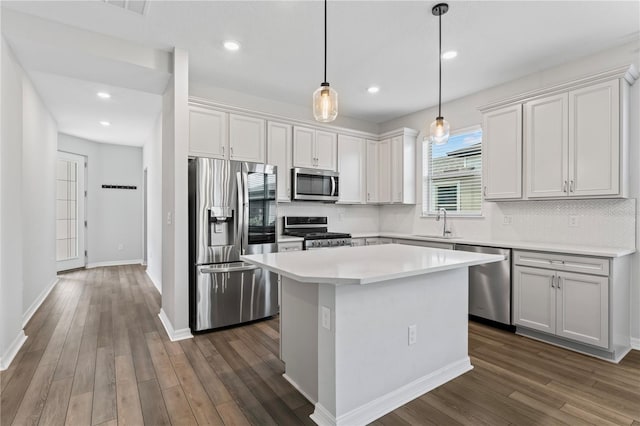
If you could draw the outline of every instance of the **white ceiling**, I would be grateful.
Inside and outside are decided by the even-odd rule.
[[[161,111],[161,97],[156,94],[61,76],[37,71],[29,74],[44,102],[54,115],[60,132],[99,142],[137,146],[142,146],[147,140]],[[99,99],[97,92],[108,92],[113,96],[109,99]],[[109,121],[112,125],[104,128],[99,121]]]
[[[308,108],[312,93],[322,80],[322,19],[323,3],[319,1],[151,1],[144,16],[95,0],[83,1],[2,1],[2,6],[72,26],[128,40],[159,49],[169,50],[173,46],[187,48],[190,56],[190,80],[199,84],[225,88]],[[457,58],[443,63],[443,101],[450,100],[617,45],[638,39],[640,32],[640,1],[450,1],[450,10],[443,18],[443,50],[454,49],[460,53]],[[340,95],[340,114],[378,123],[435,105],[437,101],[437,19],[430,13],[435,1],[354,1],[332,0],[328,6],[328,80]],[[55,77],[39,76],[38,89],[57,98],[61,95],[48,87],[55,84]],[[229,38],[239,41],[243,48],[232,54],[222,49],[222,41]],[[51,109],[66,108],[80,100],[64,96]],[[367,94],[366,87],[375,84],[382,88],[377,95]]]

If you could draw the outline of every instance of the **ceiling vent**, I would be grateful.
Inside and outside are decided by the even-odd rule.
[[[107,4],[111,5],[133,12],[141,15],[145,15],[148,10],[148,0],[102,0]]]

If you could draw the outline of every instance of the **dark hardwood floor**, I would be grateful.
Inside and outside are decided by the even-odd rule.
[[[138,425],[142,424],[311,425],[312,405],[281,377],[283,366],[278,357],[278,318],[201,335],[189,340],[170,342],[158,318],[160,296],[140,266],[122,266],[76,271],[62,275],[59,283],[33,317],[26,328],[28,339],[9,369],[0,374],[0,424]],[[377,425],[486,425],[593,424],[640,425],[640,351],[632,351],[618,366],[478,324],[471,323],[468,345],[475,369],[396,410],[373,423]]]

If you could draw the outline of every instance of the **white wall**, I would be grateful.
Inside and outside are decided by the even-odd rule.
[[[248,109],[254,111],[260,111],[292,119],[302,120],[317,124],[314,122],[311,104],[312,93],[310,92],[308,97],[309,103],[308,107],[303,107],[260,97],[228,89],[218,87],[206,86],[195,83],[190,83],[189,91],[189,95],[215,101],[226,105]],[[349,117],[339,114],[336,120],[330,125],[377,134],[379,131],[379,124]]]
[[[24,336],[22,329],[23,298],[22,241],[21,190],[22,140],[22,71],[4,39],[2,37],[1,66],[1,108],[2,112],[0,154],[0,196],[1,200],[0,219],[0,363],[0,369],[4,369],[14,354],[11,353],[15,339]]]
[[[152,133],[143,146],[143,168],[147,170],[147,267],[146,271],[156,287],[162,294],[162,231],[163,231],[162,220],[163,216],[162,211],[162,114],[160,114],[157,120]]]
[[[177,48],[173,52],[173,66],[174,74],[163,96],[162,143],[162,221],[163,225],[162,238],[162,308],[160,317],[171,339],[176,340],[192,337],[189,329],[188,316],[189,312],[188,293],[188,193],[187,170],[189,128],[188,103],[188,89],[189,85],[188,72],[188,56],[187,51]]]
[[[633,200],[619,202],[613,201],[584,200],[580,201],[519,202],[483,203],[483,218],[453,218],[451,222],[455,233],[469,238],[524,239],[561,243],[570,240],[578,240],[582,244],[615,246],[619,244],[639,247],[637,237],[640,233],[637,210]],[[540,72],[443,104],[442,110],[445,117],[451,124],[453,130],[481,123],[481,114],[477,108],[495,101],[617,67],[633,64],[640,69],[639,41],[635,41],[557,67]],[[419,190],[417,206],[386,206],[381,208],[380,219],[380,229],[386,231],[428,234],[441,231],[441,225],[432,218],[421,218],[421,194]],[[639,106],[640,82],[636,82],[631,88],[630,171],[630,198],[637,199],[640,195],[640,172],[636,166],[640,161],[640,110]],[[404,126],[419,129],[425,134],[436,115],[437,106],[381,124],[381,131],[387,131]],[[632,323],[631,334],[640,348],[640,255],[634,254],[632,265]],[[579,229],[568,229],[568,215],[575,211],[586,214]],[[503,214],[513,215],[513,224],[506,228],[502,223]],[[422,163],[417,161],[418,188],[421,188]],[[422,158],[422,144],[418,143],[418,158]],[[615,211],[621,212],[621,216],[612,215]],[[443,90],[446,97],[446,85]]]
[[[23,79],[23,96],[22,189],[23,260],[24,264],[23,313],[32,314],[46,296],[56,279],[55,220],[57,140],[57,125],[26,75]],[[34,260],[38,266],[34,268]]]
[[[58,150],[81,155],[87,157],[87,203],[86,207],[88,267],[111,264],[140,263],[143,255],[142,250],[143,171],[142,148],[100,143],[64,134],[59,134]],[[113,189],[102,189],[102,184],[136,186],[137,190]]]
[[[55,173],[57,125],[41,100],[27,76],[3,37],[1,52],[1,116],[2,142],[0,146],[0,266],[0,369],[6,368],[25,339],[22,328],[23,322],[41,302],[55,280]]]

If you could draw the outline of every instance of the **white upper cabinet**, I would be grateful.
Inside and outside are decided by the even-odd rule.
[[[378,173],[377,171],[378,179],[378,203],[391,203],[391,139],[384,139],[378,143]]]
[[[378,203],[378,171],[379,167],[378,162],[378,141],[366,140],[366,147],[366,203]]]
[[[364,204],[366,201],[366,156],[365,139],[343,135],[338,135],[338,171],[340,176],[339,185],[339,198],[338,203],[351,204]]]
[[[337,134],[320,130],[316,130],[316,167],[321,169],[337,171]]]
[[[277,202],[289,202],[291,192],[290,188],[292,160],[292,126],[288,124],[268,121],[267,124],[267,163],[277,166]]]
[[[232,160],[265,163],[265,120],[257,118],[234,114],[229,114],[229,158]]]
[[[293,147],[293,163],[294,167],[310,168],[316,168],[337,171],[337,134],[305,127],[298,126],[294,126]]]
[[[518,96],[482,108],[484,137],[483,152],[483,178],[485,200],[492,200],[562,198],[628,198],[629,171],[629,88],[639,76],[634,67],[622,67],[604,73]],[[524,182],[524,193],[519,189]],[[524,151],[521,159],[521,145]]]
[[[293,163],[294,167],[311,168],[315,167],[315,130],[309,128],[294,126],[293,145]]]
[[[228,158],[227,141],[227,128],[228,114],[225,112],[193,106],[189,107],[189,155],[226,159]]]
[[[528,198],[559,197],[624,196],[620,190],[620,111],[619,81],[614,80],[525,103],[526,115],[526,128],[525,139],[528,175],[527,194]]]
[[[415,151],[417,131],[405,128],[400,130],[385,134],[385,138],[378,142],[370,140],[366,141],[367,168],[366,172],[367,192],[367,203],[378,204],[387,204],[394,203],[415,204],[416,178],[416,171],[415,167],[416,157]]]
[[[527,173],[526,196],[530,198],[566,196],[569,187],[568,174],[568,158],[569,154],[568,143],[568,95],[564,93],[532,101],[525,104],[525,118],[526,164]]]
[[[620,85],[618,79],[569,92],[569,157],[570,195],[574,196],[613,195],[621,195],[620,180],[620,151],[621,147],[620,128]]]
[[[189,155],[213,158],[265,163],[265,120],[257,118],[234,114],[198,106],[189,105]]]
[[[490,111],[483,114],[483,145],[482,149],[483,161],[483,195],[485,200],[499,200],[520,199],[522,195],[522,106],[518,104]]]
[[[416,142],[417,132],[410,129],[403,129],[402,134],[391,137],[390,184],[390,203],[415,204],[416,184]]]

